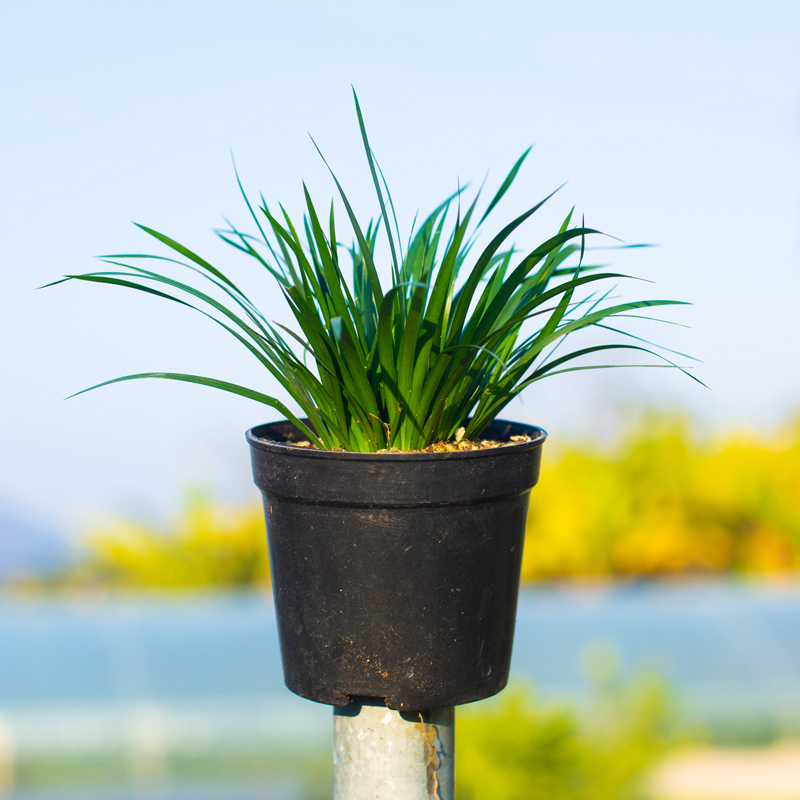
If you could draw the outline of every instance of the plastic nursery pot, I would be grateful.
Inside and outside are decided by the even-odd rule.
[[[263,494],[274,594],[285,679],[288,689],[306,698],[331,705],[346,705],[353,696],[383,697],[388,708],[407,710],[429,709],[472,702],[500,692],[508,679],[529,495],[538,479],[544,431],[531,426],[495,420],[483,433],[483,437],[507,442],[512,436],[528,434],[533,440],[490,449],[439,453],[376,454],[318,450],[289,444],[305,438],[294,425],[286,421],[258,426],[248,432],[255,482]]]

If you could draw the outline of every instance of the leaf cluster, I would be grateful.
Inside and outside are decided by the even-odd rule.
[[[247,234],[233,226],[216,232],[227,244],[251,258],[274,277],[297,322],[298,331],[273,322],[216,266],[166,235],[145,226],[138,226],[172,251],[170,256],[126,255],[102,257],[109,269],[63,278],[128,287],[190,307],[211,318],[251,352],[299,406],[307,420],[301,420],[279,399],[235,383],[183,373],[155,372],[123,376],[97,386],[140,378],[161,378],[202,384],[244,396],[278,409],[320,448],[371,452],[385,448],[420,449],[435,441],[448,440],[463,425],[467,438],[475,438],[513,398],[536,381],[560,373],[615,365],[575,365],[576,360],[600,351],[631,350],[657,355],[636,337],[608,325],[643,308],[674,304],[678,301],[654,300],[609,304],[610,292],[597,287],[626,276],[583,264],[586,238],[599,232],[582,224],[572,225],[572,210],[554,235],[523,256],[508,243],[512,234],[550,199],[550,195],[508,223],[479,251],[478,233],[516,178],[530,148],[518,159],[480,217],[477,210],[480,193],[462,210],[463,188],[456,191],[413,228],[404,249],[391,196],[368,139],[357,97],[355,103],[362,139],[380,210],[378,221],[361,226],[339,181],[332,174],[355,240],[349,248],[339,243],[333,202],[326,217],[319,213],[304,185],[305,210],[299,230],[283,207],[274,214],[263,199],[256,210],[236,178],[259,234]],[[564,340],[579,330],[599,327],[637,340],[586,346],[559,355]],[[390,256],[391,282],[385,292],[380,279],[375,247],[383,227]],[[144,258],[188,271],[203,287],[140,266]],[[664,366],[678,366],[659,354]]]

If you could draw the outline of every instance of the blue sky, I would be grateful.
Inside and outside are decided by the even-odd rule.
[[[621,291],[690,300],[694,305],[671,316],[692,328],[658,331],[660,341],[704,359],[698,375],[714,388],[710,393],[673,372],[624,370],[556,377],[505,414],[546,426],[556,440],[576,434],[603,437],[613,408],[686,407],[702,428],[773,428],[800,406],[800,314],[798,34],[795,3],[692,2],[454,3],[336,3],[164,2],[110,3],[75,1],[19,3],[4,12],[0,54],[3,73],[0,182],[4,283],[0,303],[4,396],[0,435],[0,502],[70,531],[80,528],[90,511],[158,516],[175,508],[188,484],[201,483],[229,500],[253,497],[243,431],[275,415],[251,402],[195,387],[146,382],[116,386],[64,403],[65,395],[115,375],[161,369],[208,374],[278,392],[247,354],[191,313],[121,290],[77,284],[33,291],[66,272],[90,270],[94,254],[152,249],[130,221],[146,223],[248,275],[249,266],[226,255],[211,234],[224,215],[245,222],[229,159],[232,148],[246,187],[299,212],[303,179],[321,203],[335,190],[306,133],[312,132],[363,217],[375,212],[349,90],[355,86],[406,231],[417,208],[428,210],[461,182],[499,179],[528,144],[536,144],[518,183],[498,210],[509,218],[567,180],[550,209],[517,239],[522,246],[543,240],[574,203],[590,224],[630,242],[656,242],[660,247],[615,257],[615,266],[656,283]],[[287,318],[274,286],[253,282],[275,319]]]

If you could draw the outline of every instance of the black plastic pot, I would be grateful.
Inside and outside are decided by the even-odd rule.
[[[508,442],[511,436],[529,434],[533,441],[484,450],[437,453],[374,454],[319,450],[287,444],[305,438],[291,422],[265,424],[248,431],[255,482],[263,493],[274,593],[285,678],[288,688],[306,698],[334,705],[346,705],[353,696],[381,697],[393,709],[428,709],[472,702],[500,692],[508,679],[529,494],[538,479],[544,430],[530,426],[496,420],[484,433],[484,437]]]

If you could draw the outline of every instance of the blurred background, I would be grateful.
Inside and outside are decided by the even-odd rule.
[[[711,392],[671,370],[609,370],[560,376],[535,386],[503,414],[549,430],[542,480],[532,496],[512,682],[503,696],[459,710],[459,793],[463,799],[800,798],[800,325],[798,13],[794,2],[594,3],[409,3],[391,9],[360,2],[283,4],[209,0],[118,3],[49,1],[3,8],[0,154],[4,281],[0,296],[0,357],[4,389],[0,432],[0,795],[16,800],[106,798],[315,798],[329,795],[330,711],[292,696],[282,684],[259,499],[252,482],[243,431],[276,415],[249,401],[196,387],[161,382],[119,385],[63,402],[73,392],[118,375],[153,370],[194,371],[279,394],[270,377],[204,320],[150,298],[87,284],[35,289],[66,274],[91,271],[96,254],[153,251],[132,220],[165,232],[241,277],[276,321],[289,319],[277,290],[224,250],[212,231],[226,220],[248,227],[230,156],[250,194],[299,213],[303,179],[320,203],[336,189],[306,133],[313,135],[362,218],[377,213],[351,99],[355,86],[404,231],[460,184],[496,186],[525,147],[536,146],[500,210],[507,220],[569,181],[516,241],[524,249],[549,236],[574,204],[590,225],[629,242],[659,246],[611,253],[614,268],[654,282],[619,288],[624,297],[669,297],[693,303],[669,316],[688,328],[664,328],[657,341],[704,360],[694,371]]]

